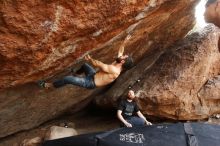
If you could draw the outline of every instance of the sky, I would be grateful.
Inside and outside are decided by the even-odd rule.
[[[197,22],[196,27],[200,28],[204,28],[207,24],[206,22],[205,24],[204,16],[203,15],[205,10],[205,6],[206,0],[201,0],[199,4],[197,5],[195,15]]]

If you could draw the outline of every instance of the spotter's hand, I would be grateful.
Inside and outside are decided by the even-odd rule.
[[[145,121],[146,125],[152,125],[152,123],[148,121]]]

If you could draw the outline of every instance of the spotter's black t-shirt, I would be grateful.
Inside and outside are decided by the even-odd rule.
[[[138,112],[139,110],[138,106],[135,101],[130,102],[126,99],[122,99],[118,107],[119,108],[117,109],[122,111],[122,116],[126,119],[131,117],[135,115],[134,114]]]

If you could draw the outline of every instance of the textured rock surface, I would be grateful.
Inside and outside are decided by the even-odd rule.
[[[93,93],[93,91],[71,86],[66,86],[66,87],[51,91],[37,90],[37,86],[29,84],[31,85],[27,85],[11,89],[5,90],[7,91],[1,93],[0,104],[1,108],[0,113],[0,126],[1,127],[0,137],[14,133],[23,130],[27,130],[31,128],[35,127],[51,119],[55,118],[70,109],[74,112],[78,111],[80,109],[86,105],[92,99],[88,97]]]
[[[88,109],[89,111],[84,110],[83,112],[79,112],[73,116],[73,115],[66,116],[46,123],[36,128],[25,131],[20,132],[8,137],[0,139],[0,146],[21,146],[23,145],[18,145],[25,139],[32,139],[35,137],[40,137],[44,139],[46,138],[47,132],[51,126],[57,125],[58,126],[63,126],[65,121],[65,123],[67,123],[70,128],[74,128],[78,133],[79,134],[85,134],[95,132],[105,131],[115,129],[119,127],[119,123],[116,117],[115,116],[115,111],[113,112],[104,112],[99,110],[97,111],[92,109]]]
[[[118,98],[123,96],[128,89],[128,85],[132,85],[134,90],[137,92],[138,100],[140,106],[145,114],[179,120],[189,120],[206,118],[214,113],[220,112],[219,104],[220,98],[218,88],[212,85],[211,89],[202,86],[210,79],[220,73],[220,65],[219,67],[220,54],[218,46],[219,36],[219,29],[212,27],[208,27],[199,33],[195,33],[188,36],[182,41],[171,48],[158,59],[152,67],[148,69],[150,58],[145,59],[133,69],[122,76],[106,94],[96,98],[96,103],[103,107],[110,107],[115,104]],[[134,81],[140,79],[139,83]],[[201,94],[197,94],[200,90]],[[154,61],[152,58],[152,64]]]
[[[198,94],[198,96],[201,100],[202,107],[205,109],[207,109],[206,112],[207,112],[206,114],[212,113],[217,114],[215,113],[219,114],[220,113],[219,109],[220,103],[220,77],[219,75],[215,77],[208,80],[206,84],[202,87]]]
[[[142,56],[141,55],[154,45],[159,43],[164,46],[184,35],[192,26],[193,17],[191,16],[193,4],[196,0],[191,1],[185,0],[170,0],[168,3],[167,0],[122,0],[104,1],[100,0],[88,1],[62,0],[58,1],[50,0],[46,1],[38,0],[32,1],[20,0],[16,1],[10,0],[0,2],[0,59],[1,64],[0,75],[0,88],[4,88],[37,80],[41,78],[47,78],[62,70],[72,65],[84,55],[87,51],[93,51],[96,57],[105,61],[112,57],[120,44],[121,40],[125,37],[125,32],[134,32],[133,37],[127,46],[129,46],[127,50],[137,58]],[[107,53],[109,57],[106,57]]]
[[[32,83],[28,83],[44,78],[54,79],[58,73],[63,71],[67,68],[71,66],[80,64],[82,56],[89,52],[96,58],[106,62],[112,62],[112,58],[115,56],[119,46],[128,33],[132,33],[132,37],[126,46],[126,52],[132,55],[137,63],[145,55],[152,55],[152,50],[158,53],[175,41],[184,37],[194,24],[194,6],[198,0],[156,0],[126,0],[104,1],[100,0],[88,1],[68,1],[64,0],[56,1],[51,0],[45,1],[38,0],[32,1],[16,0],[0,1],[0,63],[1,67],[0,72],[0,108],[0,138],[13,133],[35,127],[48,120],[55,118],[71,108],[74,111],[80,110],[89,102],[96,91],[91,91],[71,86],[49,91],[40,90]]]

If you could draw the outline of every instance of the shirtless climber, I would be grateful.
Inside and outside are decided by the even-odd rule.
[[[132,36],[128,35],[122,44],[119,49],[118,55],[115,61],[111,64],[106,64],[100,61],[94,59],[89,56],[90,55],[85,56],[85,60],[89,62],[95,67],[99,68],[99,70],[97,73],[93,67],[86,63],[82,66],[83,72],[84,70],[85,76],[83,77],[79,77],[71,75],[72,76],[67,76],[52,83],[48,83],[43,81],[39,82],[40,86],[48,89],[49,88],[53,87],[57,88],[70,84],[82,87],[89,89],[92,89],[96,87],[99,87],[107,85],[113,82],[120,74],[123,70],[126,70],[131,68],[133,64],[133,61],[131,57],[127,55],[123,55],[124,51],[124,47],[126,43],[130,38]]]
[[[216,26],[220,27],[220,0],[208,0],[206,4],[206,10],[204,15],[205,17],[206,22],[215,24]]]

